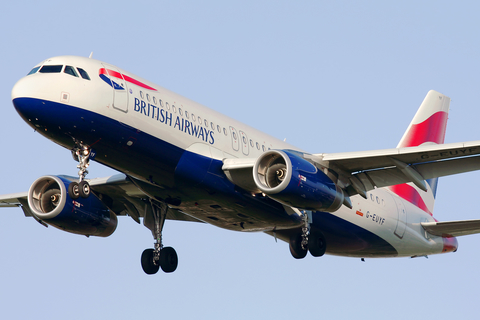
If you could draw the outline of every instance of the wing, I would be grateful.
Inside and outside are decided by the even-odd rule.
[[[455,174],[472,171],[480,169],[480,141],[425,146],[358,152],[311,155],[311,159],[335,171],[349,179],[343,182],[353,187],[360,194],[375,188],[385,187],[403,183],[412,182],[422,190],[426,190],[424,180]]]
[[[140,223],[140,217],[144,217],[152,210],[148,200],[151,196],[145,190],[138,187],[139,182],[134,179],[123,174],[119,174],[113,176],[88,180],[94,194],[117,215],[129,216],[138,223]],[[27,201],[28,193],[24,192],[22,193],[9,194],[0,196],[0,208],[5,207],[21,207],[24,212],[25,216],[36,217],[30,213]],[[171,207],[168,211],[167,219],[174,220],[198,222],[203,222]],[[73,181],[75,178],[64,176],[63,177]]]
[[[11,207],[17,207],[21,205],[20,200],[21,199],[27,200],[27,192],[24,192],[20,193],[8,194],[0,196],[0,208]]]
[[[357,194],[364,196],[367,191],[377,188],[412,182],[422,190],[426,190],[424,180],[476,170],[480,170],[480,141],[471,141],[473,142],[456,143],[437,145],[425,145],[417,147],[412,147],[345,153],[303,154],[303,158],[315,164],[319,169],[328,171],[338,178],[338,183],[350,196]],[[252,172],[256,159],[248,159],[224,159],[223,169],[229,179],[239,186],[252,192],[259,191],[254,182]]]

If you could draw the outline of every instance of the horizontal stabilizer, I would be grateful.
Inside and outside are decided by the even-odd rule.
[[[429,233],[433,235],[444,237],[454,237],[467,235],[480,233],[480,220],[465,220],[461,221],[439,222],[425,222],[421,223],[422,227]]]

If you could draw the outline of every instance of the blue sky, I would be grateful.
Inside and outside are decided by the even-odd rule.
[[[76,174],[76,165],[68,151],[34,133],[15,112],[9,96],[13,85],[37,63],[49,57],[67,54],[87,56],[93,51],[93,57],[113,64],[302,148],[315,153],[352,151],[390,148],[396,145],[428,90],[434,89],[452,97],[446,142],[480,140],[478,90],[480,83],[480,39],[479,4],[474,1],[296,1],[111,1],[11,1],[3,5],[0,14],[2,31],[2,58],[0,135],[1,141],[0,194],[26,191],[34,180],[44,174]],[[349,319],[353,317],[374,319],[433,318],[472,318],[477,313],[480,241],[479,235],[460,238],[458,253],[423,258],[369,259],[364,263],[357,259],[328,256],[297,261],[290,256],[288,245],[263,234],[242,234],[193,223],[167,222],[164,232],[165,243],[176,248],[180,261],[176,273],[146,276],[140,268],[140,253],[152,244],[151,232],[129,218],[120,218],[117,230],[110,238],[87,238],[44,227],[25,217],[20,209],[5,209],[0,212],[0,319],[64,319],[201,318],[258,319],[303,317]],[[479,218],[477,183],[480,173],[474,172],[440,179],[434,215],[440,221]],[[113,171],[93,163],[88,178],[110,175]]]

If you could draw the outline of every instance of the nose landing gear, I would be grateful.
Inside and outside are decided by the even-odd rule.
[[[78,173],[79,177],[79,182],[71,182],[68,188],[68,194],[72,199],[76,199],[80,197],[84,198],[88,198],[91,191],[90,186],[86,180],[85,182],[85,177],[88,173],[88,169],[91,151],[90,147],[81,143],[77,143],[77,147],[72,151],[72,155],[79,163],[76,168],[80,169]]]

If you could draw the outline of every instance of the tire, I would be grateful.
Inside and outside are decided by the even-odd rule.
[[[91,190],[89,185],[87,181],[82,181],[78,184],[79,192],[79,196],[83,198],[88,198],[88,197],[90,194]]]
[[[295,259],[303,259],[307,254],[308,250],[304,250],[301,245],[302,241],[302,233],[291,235],[289,245],[290,251],[292,255]]]
[[[309,240],[308,247],[310,254],[315,257],[320,257],[324,255],[326,251],[326,241],[324,235],[319,231],[313,231],[309,236]]]
[[[68,187],[68,195],[69,193],[70,198],[74,199],[74,200],[79,198],[80,196],[80,191],[79,184],[76,182],[71,182]]]
[[[160,258],[159,262],[160,266],[165,273],[170,273],[175,271],[178,265],[178,257],[176,251],[171,247],[164,247],[160,252]]]
[[[149,275],[155,274],[157,273],[159,269],[159,265],[155,265],[153,261],[154,251],[154,249],[147,249],[143,251],[141,258],[141,262],[142,268],[145,273]]]

